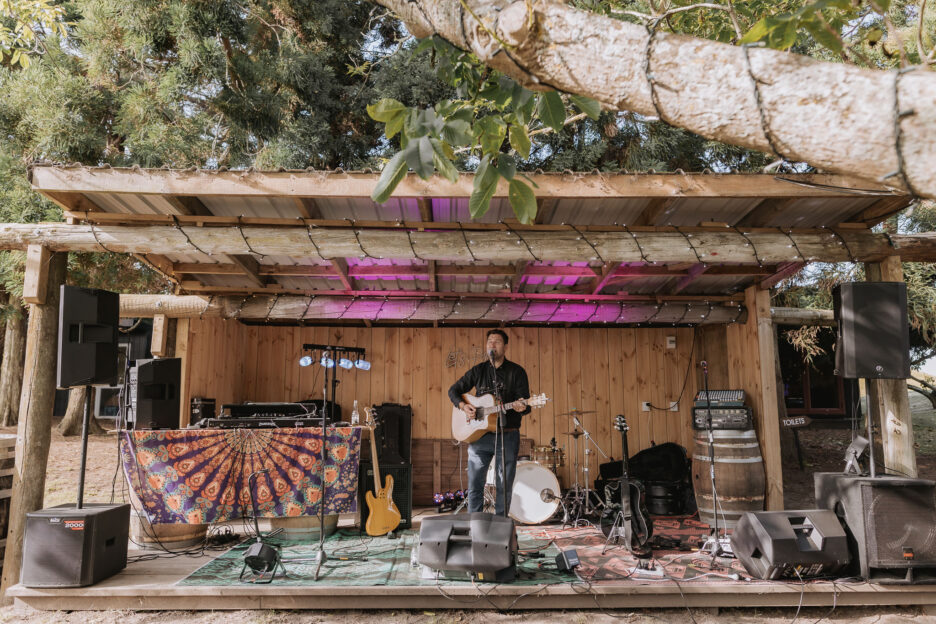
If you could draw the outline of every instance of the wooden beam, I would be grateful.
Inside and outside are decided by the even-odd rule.
[[[592,294],[599,294],[606,285],[610,282],[611,278],[615,276],[617,271],[621,266],[621,262],[605,264],[602,269],[601,274],[595,278],[595,282],[591,290]]]
[[[191,341],[190,332],[191,326],[189,318],[180,317],[177,322],[175,346],[175,356],[181,360],[180,407],[180,427],[187,427],[190,423],[191,413],[190,409],[191,401],[191,374],[193,355],[191,351]],[[125,316],[123,312],[125,295],[121,295],[121,315]],[[173,307],[167,304],[167,308]]]
[[[519,293],[523,285],[523,279],[527,268],[530,263],[525,260],[521,260],[516,262],[513,268],[513,276],[511,280],[510,289],[512,293]]]
[[[165,314],[156,314],[153,318],[153,323],[151,343],[151,352],[153,357],[157,358],[166,357],[167,351],[168,326],[170,321]]]
[[[787,234],[774,228],[738,232],[724,229],[694,228],[691,250],[680,232],[656,229],[634,233],[640,242],[639,248],[630,234],[622,231],[588,233],[587,242],[571,230],[479,231],[470,233],[470,250],[461,231],[410,231],[400,228],[274,228],[245,226],[242,230],[223,227],[187,228],[183,231],[172,226],[109,226],[69,225],[61,223],[27,224],[0,224],[0,249],[23,249],[32,244],[43,245],[54,251],[101,251],[104,246],[114,252],[157,254],[191,253],[197,249],[213,254],[257,254],[315,258],[319,252],[327,259],[342,258],[359,255],[363,246],[371,255],[387,258],[412,258],[414,250],[421,259],[470,263],[473,259],[500,262],[528,261],[533,254],[541,261],[586,261],[594,256],[593,245],[608,262],[696,263],[698,253],[711,262],[746,264],[773,264],[796,259],[790,249],[791,241]],[[936,233],[886,235],[865,230],[799,230],[790,234],[807,261],[875,261],[898,252],[905,261],[936,262]],[[520,234],[526,244],[516,244]]]
[[[626,225],[645,226],[654,226],[661,223],[666,223],[667,218],[671,215],[674,209],[675,199],[663,197],[659,197],[650,200],[633,224]]]
[[[875,419],[879,422],[882,438],[885,470],[891,474],[912,477],[918,477],[918,471],[906,379],[872,379],[868,381],[869,407],[869,417]],[[869,263],[865,265],[866,280],[871,281],[904,282],[901,258],[897,256],[891,256],[878,263]]]
[[[759,286],[763,289],[767,289],[771,288],[777,284],[801,271],[807,264],[800,262],[790,262],[782,264],[778,267],[776,272],[760,281]]]
[[[428,263],[428,271],[429,285],[430,289],[435,290],[435,291],[439,290],[438,285],[438,272],[437,261],[431,259]]]
[[[434,220],[432,202],[431,198],[425,197],[420,197],[416,199],[421,221],[426,222],[433,222]]]
[[[704,264],[696,264],[690,267],[686,275],[680,278],[670,290],[670,294],[677,294],[683,290],[698,279],[702,274],[706,273],[709,267]]]
[[[264,287],[267,282],[260,274],[259,263],[256,259],[249,255],[243,254],[228,255],[234,265],[238,267],[241,273],[247,277],[255,286]]]
[[[25,276],[23,288],[23,298],[26,303],[40,305],[46,303],[49,263],[53,253],[47,248],[36,245],[30,245],[27,249],[25,268]]]
[[[0,596],[5,596],[8,588],[20,581],[23,540],[27,513],[41,509],[44,501],[47,464],[51,439],[52,415],[55,400],[59,295],[60,287],[65,282],[67,254],[52,254],[47,263],[46,291],[43,304],[30,304],[17,435],[7,537],[0,588]]]
[[[170,318],[196,318],[215,317],[270,321],[329,320],[410,321],[461,323],[481,321],[545,324],[562,323],[632,324],[649,322],[670,325],[674,323],[695,324],[745,322],[745,307],[726,301],[711,301],[706,305],[701,299],[659,301],[648,297],[584,296],[567,295],[561,298],[533,294],[521,295],[506,293],[459,297],[396,292],[389,296],[369,291],[339,292],[310,297],[291,294],[273,295],[262,294],[235,296],[216,295],[210,298],[160,295],[121,295],[121,315],[137,317],[162,314]],[[177,341],[177,354],[182,331],[179,327]]]
[[[316,201],[312,198],[308,197],[295,197],[294,202],[298,211],[303,218],[308,219],[322,219],[322,212]]]
[[[99,211],[101,208],[81,193],[61,192],[53,192],[51,193],[44,193],[45,196],[59,206],[65,211]]]
[[[886,197],[878,200],[859,214],[853,217],[849,218],[849,222],[856,222],[863,223],[866,227],[871,227],[882,222],[891,216],[907,208],[911,202],[905,197],[900,196],[896,197]]]
[[[370,197],[379,179],[379,174],[293,171],[279,172],[205,171],[113,168],[61,167],[39,165],[31,169],[31,187],[40,192],[116,193],[194,196]],[[821,173],[776,175],[768,174],[622,174],[541,173],[529,175],[536,186],[538,197],[616,198],[627,197],[854,197],[847,187],[879,191],[882,196],[894,194],[886,186],[848,176]],[[454,183],[437,175],[424,181],[412,172],[403,178],[394,193],[398,197],[468,197],[472,194],[474,174],[462,173]],[[495,197],[508,197],[508,184],[502,180],[495,191]]]
[[[782,213],[798,201],[799,198],[767,198],[760,202],[742,218],[735,223],[735,226],[740,228],[757,227],[761,227],[769,224],[774,221],[782,223],[788,223],[788,220],[782,219]],[[804,217],[809,215],[804,213]]]
[[[182,195],[178,196],[170,196],[166,197],[167,201],[177,209],[180,215],[195,216],[212,216],[213,214],[210,210],[197,196],[191,195]]]
[[[780,325],[820,325],[835,326],[837,323],[835,319],[833,310],[817,309],[788,308],[784,307],[778,308],[771,308],[771,316],[775,324]]]
[[[347,262],[342,258],[336,258],[330,261],[333,269],[346,290],[354,290],[354,284],[349,276]]]

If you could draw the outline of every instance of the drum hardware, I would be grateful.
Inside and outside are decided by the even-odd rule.
[[[574,459],[573,472],[576,482],[566,491],[564,508],[567,512],[563,519],[563,525],[579,526],[581,524],[590,525],[589,517],[594,517],[600,508],[605,507],[604,501],[589,486],[590,480],[588,459],[592,452],[589,446],[589,441],[606,460],[608,457],[580,422],[578,415],[596,412],[584,412],[573,409],[567,414],[572,416],[574,427],[573,431],[568,433],[573,439],[573,455]],[[584,477],[584,485],[579,484],[578,438],[584,436],[584,463],[583,467]],[[597,500],[596,504],[593,499],[593,495]]]

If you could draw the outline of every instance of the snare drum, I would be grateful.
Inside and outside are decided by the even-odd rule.
[[[539,446],[534,448],[533,460],[545,466],[554,472],[557,472],[558,468],[565,465],[564,457],[565,457],[564,449],[558,447],[546,446]]]
[[[554,473],[536,462],[528,461],[518,461],[513,486],[509,514],[514,520],[522,524],[540,524],[548,520],[558,511],[561,494],[559,483]],[[488,492],[493,495],[494,487],[494,461],[492,461],[487,474],[486,483]]]

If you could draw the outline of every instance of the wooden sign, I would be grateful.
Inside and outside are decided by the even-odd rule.
[[[781,425],[788,428],[796,428],[809,426],[811,423],[811,417],[804,415],[800,415],[796,416],[790,416],[785,418],[781,418]]]

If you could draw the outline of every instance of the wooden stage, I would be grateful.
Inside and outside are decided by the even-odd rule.
[[[222,554],[220,550],[197,557],[182,556],[134,561],[121,573],[91,587],[58,589],[31,589],[15,584],[7,594],[21,603],[40,610],[224,610],[247,609],[491,609],[614,609],[694,607],[780,607],[823,606],[936,605],[936,588],[932,585],[882,585],[859,582],[785,582],[713,580],[605,580],[591,584],[575,581],[537,585],[448,584],[396,585],[336,585],[325,580],[297,586],[253,584],[193,586],[178,583],[197,569]],[[130,557],[151,552],[131,549]]]

